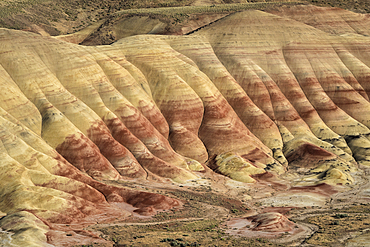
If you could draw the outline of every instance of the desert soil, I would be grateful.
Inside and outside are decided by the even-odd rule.
[[[288,193],[293,189],[281,186],[285,181],[260,181],[256,185],[244,186],[240,183],[229,180],[213,174],[213,178],[194,181],[177,189],[170,185],[165,188],[161,185],[146,185],[148,191],[159,193],[184,201],[182,207],[162,212],[152,217],[141,217],[133,215],[125,219],[118,219],[114,222],[102,223],[84,228],[106,240],[105,243],[92,243],[88,245],[74,245],[78,246],[210,246],[360,246],[369,239],[370,223],[370,183],[365,177],[353,188],[337,192],[325,186],[316,190],[308,189],[301,193],[311,193],[315,197],[324,199],[321,203],[313,205],[310,201],[301,202],[297,197],[297,206],[279,206],[279,196]],[[246,218],[266,212],[278,212],[287,217],[294,225],[293,229],[282,231],[262,231],[252,230],[257,225]],[[275,202],[267,204],[263,201],[267,198],[275,198]],[[139,188],[144,185],[131,183],[132,188]],[[250,195],[256,199],[251,199]]]

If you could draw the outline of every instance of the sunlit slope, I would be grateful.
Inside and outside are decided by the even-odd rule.
[[[158,209],[167,209],[179,205],[178,201],[160,195],[106,185],[103,180],[153,180],[164,183],[173,182],[181,183],[201,177],[208,169],[241,182],[256,182],[252,176],[267,172],[289,180],[293,186],[307,186],[325,183],[332,185],[354,183],[353,174],[360,165],[370,166],[370,109],[369,98],[370,58],[369,37],[357,35],[333,35],[300,22],[259,11],[248,11],[231,15],[189,36],[135,36],[123,39],[109,46],[85,47],[65,42],[52,37],[43,37],[28,32],[0,29],[0,166],[0,211],[8,215],[0,221],[0,227],[17,232],[11,222],[29,223],[36,233],[22,232],[17,241],[25,245],[36,242],[45,242],[49,224],[77,222],[107,212],[113,216],[127,217],[131,212],[115,208],[112,202],[127,203],[146,215],[154,214]]]
[[[350,157],[346,154],[352,154],[360,164],[368,165],[368,157],[367,148],[369,129],[369,103],[366,91],[367,83],[363,78],[367,76],[368,71],[366,55],[368,51],[366,43],[369,39],[365,37],[356,38],[332,36],[304,24],[257,11],[234,14],[226,18],[217,25],[203,29],[197,34],[205,35],[216,55],[220,61],[244,89],[246,93],[258,107],[276,123],[280,130],[284,129],[281,136],[284,143],[285,156],[287,157],[294,147],[291,143],[299,143],[303,141],[318,146],[338,155],[349,161]],[[248,25],[237,25],[237,23],[248,23]],[[287,132],[291,138],[285,138]],[[356,68],[361,65],[361,70]]]

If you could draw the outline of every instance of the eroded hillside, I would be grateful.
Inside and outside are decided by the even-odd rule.
[[[231,14],[188,35],[178,36],[141,35],[128,37],[106,46],[84,46],[66,42],[64,37],[44,37],[34,33],[0,28],[0,124],[1,138],[0,208],[4,216],[0,221],[0,228],[12,233],[11,243],[20,246],[64,246],[95,242],[107,245],[127,244],[127,238],[110,238],[111,231],[100,229],[103,235],[87,230],[87,226],[118,221],[152,220],[152,216],[176,212],[169,220],[202,220],[215,216],[218,221],[238,212],[245,217],[231,220],[224,226],[228,233],[250,237],[281,238],[273,244],[318,244],[325,240],[311,238],[316,231],[314,220],[305,223],[293,222],[285,216],[290,211],[318,207],[322,210],[368,204],[368,168],[370,164],[370,75],[369,16],[338,9],[301,5],[274,8],[266,12],[252,10]],[[354,232],[365,231],[367,226],[359,224]]]
[[[271,10],[282,5],[309,4],[325,7],[337,7],[359,13],[369,13],[370,7],[368,0],[302,0],[298,1],[290,0],[164,0],[139,1],[135,0],[120,1],[116,0],[99,1],[95,0],[58,0],[54,1],[46,0],[2,0],[0,4],[0,27],[34,32],[46,36],[66,35],[69,41],[86,45],[93,45],[110,44],[124,37],[140,34],[186,34],[220,19],[226,15],[250,9],[261,10]]]

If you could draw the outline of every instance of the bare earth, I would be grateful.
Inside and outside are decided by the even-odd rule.
[[[340,159],[338,154],[328,154],[327,147],[315,146],[314,153],[310,144],[290,144],[293,150],[287,158],[291,166],[289,172],[278,177],[277,172],[271,172],[257,161],[253,168],[268,172],[256,172],[247,177],[254,182],[246,184],[229,178],[234,174],[228,174],[218,167],[214,168],[216,158],[206,159],[204,171],[191,171],[199,177],[182,183],[174,183],[170,178],[146,171],[146,179],[127,178],[112,180],[101,180],[104,185],[118,190],[128,188],[132,191],[143,191],[175,199],[173,205],[155,211],[151,206],[140,207],[118,200],[108,202],[117,210],[109,213],[104,207],[102,213],[89,217],[78,223],[51,223],[47,235],[48,244],[59,246],[97,246],[112,247],[135,246],[366,246],[370,241],[370,169],[365,158],[363,165],[349,159],[357,170],[347,177],[335,169],[337,175],[332,181],[328,169],[319,176],[319,170],[310,179],[295,181],[296,176],[304,174],[311,168],[309,161],[294,159],[308,154],[317,157],[318,163]],[[293,1],[269,3],[257,0],[255,5],[244,5],[247,1],[195,0],[171,1],[96,1],[70,0],[50,1],[44,0],[26,1],[8,0],[0,3],[0,27],[21,30],[39,34],[46,37],[55,35],[57,41],[64,41],[85,46],[108,45],[121,39],[143,34],[184,36],[199,32],[205,36],[211,34],[212,25],[225,19],[235,13],[250,9],[262,11],[264,15],[274,15],[299,21],[305,20],[306,16],[290,16],[296,6],[311,4],[318,6],[343,8],[368,18],[370,3],[366,0],[347,1],[323,0]],[[306,20],[307,30],[315,28],[328,35],[349,36],[362,35],[361,40],[366,39],[367,34],[355,33],[336,33],[336,29],[328,29],[315,20]],[[162,43],[168,42],[177,54],[186,53],[190,57],[195,55],[181,46],[187,41],[172,42],[170,37]],[[216,44],[220,38],[234,44],[240,41],[227,40],[227,29],[224,34],[210,40]],[[200,58],[197,64],[179,55],[188,65],[198,69],[203,62]],[[11,234],[0,230],[0,237],[6,245],[9,241]],[[284,57],[295,49],[293,41],[284,51]],[[282,139],[290,137],[291,133],[279,128]],[[328,177],[325,183],[313,184],[318,178],[323,179],[324,175]],[[127,47],[125,57],[135,57]],[[138,42],[127,41],[128,45],[136,46]],[[274,57],[275,52],[271,51],[265,55]],[[117,194],[101,195],[103,199]],[[218,52],[222,55],[223,47],[218,47]],[[212,57],[199,56],[212,61]],[[127,213],[121,218],[120,211]],[[0,211],[0,217],[7,216]],[[141,66],[139,57],[136,62]],[[362,87],[360,92],[367,93]],[[210,47],[200,46],[204,50]],[[302,149],[294,150],[299,145]],[[92,205],[88,210],[95,210]],[[348,137],[347,142],[353,141]]]

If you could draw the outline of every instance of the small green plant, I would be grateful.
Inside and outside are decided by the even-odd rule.
[[[183,247],[192,246],[196,247],[201,245],[200,244],[196,242],[192,243],[184,242],[185,241],[181,238],[177,238],[176,240],[171,238],[167,238],[163,239],[159,242],[167,242],[171,245],[169,246],[176,246]]]
[[[163,239],[159,242],[169,242],[176,241],[174,239],[170,238],[166,238],[164,239]]]
[[[256,238],[257,241],[263,243],[267,243],[267,240],[262,238]]]
[[[331,221],[330,225],[339,225],[339,221],[337,220],[332,222]]]
[[[346,214],[337,214],[333,217],[339,219],[348,217],[348,215]]]

